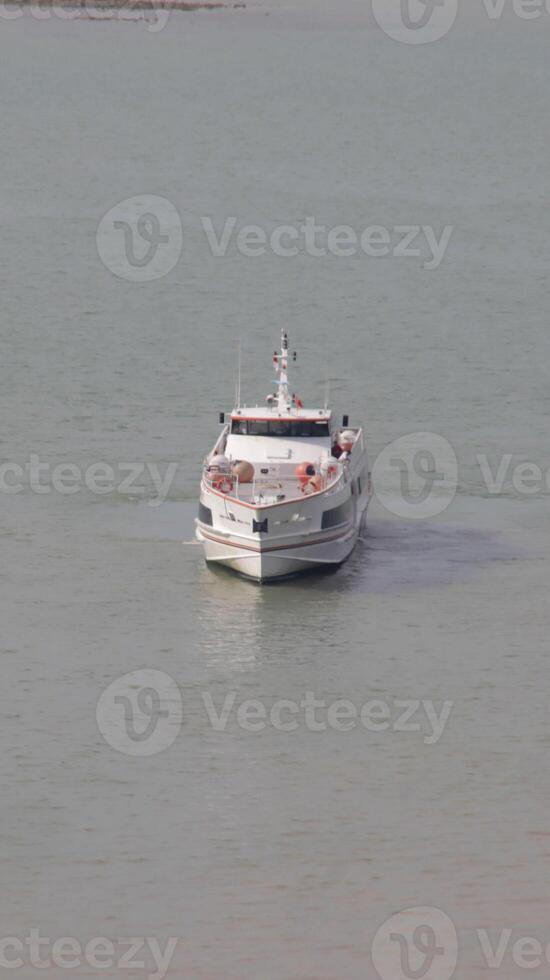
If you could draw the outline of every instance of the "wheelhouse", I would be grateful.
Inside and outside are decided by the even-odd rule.
[[[283,438],[305,438],[309,439],[328,438],[330,434],[329,420],[325,419],[316,420],[291,418],[264,419],[246,418],[232,418],[230,431],[232,435],[246,435]]]

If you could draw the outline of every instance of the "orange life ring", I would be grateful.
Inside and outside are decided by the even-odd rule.
[[[224,494],[230,493],[233,488],[233,481],[232,477],[226,474],[217,473],[219,474],[213,474],[211,481],[213,488]]]
[[[322,478],[320,475],[316,475],[306,483],[307,484],[302,485],[302,493],[307,494],[307,495],[319,492],[322,488]]]
[[[314,464],[310,462],[301,462],[295,469],[295,475],[302,488],[307,484],[312,477],[314,477],[316,472]]]

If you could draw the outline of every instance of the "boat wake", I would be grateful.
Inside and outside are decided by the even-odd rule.
[[[498,531],[485,531],[475,527],[423,522],[415,523],[390,519],[370,519],[355,551],[345,565],[334,574],[332,583],[326,587],[344,591],[381,592],[446,586],[469,579],[473,574],[495,562],[508,562],[523,557],[503,537]]]

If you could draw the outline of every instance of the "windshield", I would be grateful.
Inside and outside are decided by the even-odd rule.
[[[233,419],[231,430],[232,434],[243,435],[270,436],[292,438],[327,438],[330,434],[328,421],[293,420],[279,419],[275,420]]]

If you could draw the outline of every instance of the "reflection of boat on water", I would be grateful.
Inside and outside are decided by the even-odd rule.
[[[266,601],[277,602],[277,595],[262,588],[255,588],[253,581],[248,589],[242,580],[219,565],[193,562],[194,587],[196,595],[196,607],[200,632],[200,661],[208,669],[214,668],[220,671],[220,678],[226,677],[228,672],[235,673],[254,671],[271,647],[270,616],[265,607]],[[222,702],[226,692],[219,697]]]
[[[334,425],[329,408],[305,408],[297,396],[289,394],[288,370],[289,356],[287,335],[283,331],[280,354],[274,353],[274,366],[278,376],[278,391],[267,397],[265,406],[241,407],[239,392],[236,405],[222,431],[212,451],[205,459],[200,491],[199,513],[196,523],[196,536],[203,544],[206,560],[226,565],[243,574],[259,581],[281,577],[317,567],[342,563],[352,552],[365,519],[370,496],[370,478],[362,428],[352,428],[346,415],[341,428]]]

